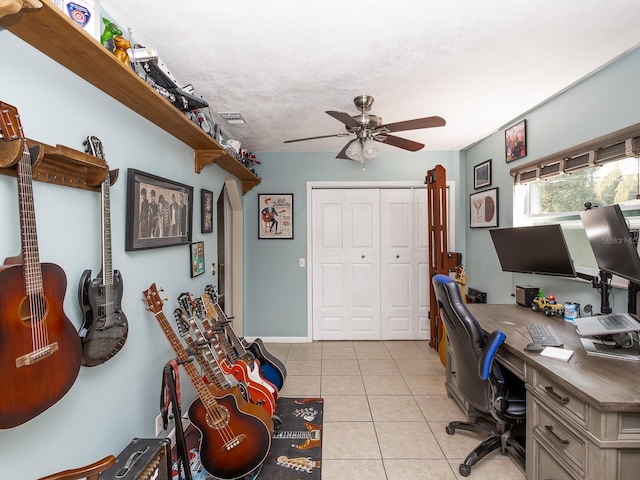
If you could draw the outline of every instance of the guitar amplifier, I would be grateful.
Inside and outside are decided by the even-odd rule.
[[[169,480],[172,478],[171,461],[171,444],[169,438],[134,438],[126,448],[117,456],[115,465],[99,475],[99,480]]]

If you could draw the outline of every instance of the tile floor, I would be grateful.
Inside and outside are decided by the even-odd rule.
[[[464,415],[452,399],[447,397],[444,382],[445,370],[436,351],[421,341],[324,341],[302,344],[268,344],[266,349],[286,364],[288,376],[280,395],[289,397],[320,396],[324,398],[322,480],[461,480],[457,466],[483,438],[462,431],[450,436],[445,433],[445,425],[452,420],[464,420]],[[470,478],[474,480],[525,480],[524,472],[508,457],[496,451],[473,468]]]

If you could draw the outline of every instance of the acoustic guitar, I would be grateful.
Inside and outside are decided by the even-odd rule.
[[[79,303],[84,314],[84,321],[79,331],[79,335],[82,342],[82,365],[90,367],[100,365],[112,357],[121,350],[125,343],[128,333],[128,321],[121,308],[121,303],[123,292],[123,284],[120,272],[112,268],[111,242],[110,185],[117,177],[117,170],[109,173],[101,184],[102,225],[101,232],[102,256],[102,268],[95,278],[91,280],[91,270],[84,270],[79,283],[78,292]],[[104,159],[104,155],[101,141],[96,136],[89,136],[85,142],[88,148],[88,153]]]
[[[287,372],[284,364],[267,350],[260,338],[255,339],[253,342],[249,343],[244,338],[240,339],[236,334],[231,324],[231,320],[226,315],[220,306],[217,300],[217,292],[214,286],[208,284],[205,288],[205,293],[209,295],[216,311],[218,315],[218,327],[223,329],[229,339],[234,350],[239,357],[245,359],[249,359],[252,357],[259,362],[259,370],[262,377],[271,383],[279,390],[281,390],[286,379]]]
[[[76,380],[81,364],[81,345],[74,326],[64,314],[63,305],[66,288],[66,275],[59,266],[49,263],[40,263],[36,229],[36,220],[33,196],[31,155],[24,136],[17,109],[0,101],[0,130],[5,141],[21,141],[22,153],[15,167],[18,184],[22,252],[18,256],[6,259],[0,270],[0,366],[2,382],[2,394],[0,398],[0,428],[11,428],[25,423],[54,405],[68,392]]]
[[[144,298],[176,354],[178,362],[182,365],[199,397],[188,408],[189,419],[201,433],[200,444],[200,459],[206,471],[216,479],[233,480],[252,474],[262,465],[270,451],[272,428],[257,417],[240,410],[237,399],[232,393],[217,399],[190,359],[187,352],[162,311],[163,302],[154,283],[144,293]]]

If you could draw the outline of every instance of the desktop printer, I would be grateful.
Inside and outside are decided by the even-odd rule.
[[[515,295],[517,304],[523,306],[527,307],[531,307],[533,299],[536,297],[539,291],[539,288],[528,285],[522,286],[516,286],[516,291]]]

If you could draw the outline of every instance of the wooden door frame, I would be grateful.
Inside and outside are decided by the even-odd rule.
[[[347,181],[343,182],[339,181],[310,181],[306,183],[307,231],[306,263],[307,267],[307,342],[313,342],[313,262],[311,257],[312,249],[312,228],[313,224],[312,207],[312,191],[315,189],[347,189],[376,188],[380,189],[389,188],[424,188],[426,193],[427,186],[424,182],[410,181]],[[455,247],[455,203],[453,208],[448,209],[448,213],[452,221],[449,230],[449,237],[454,240],[451,248]],[[455,202],[455,182],[451,180],[447,180],[446,184],[449,191],[449,198]]]

